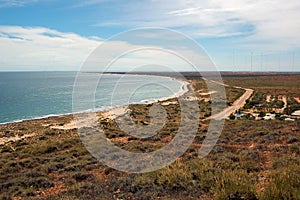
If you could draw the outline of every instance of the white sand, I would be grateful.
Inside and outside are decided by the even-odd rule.
[[[183,95],[189,91],[188,86],[189,85],[191,84],[189,82],[177,79],[176,79],[177,81],[182,83],[181,90],[173,95],[169,97],[162,98],[157,100],[147,102],[146,104],[150,104],[159,102],[163,101],[169,101],[170,99],[179,97]],[[167,102],[163,102],[165,103]]]
[[[129,112],[128,106],[120,106],[122,107],[117,107],[109,110],[98,113],[89,113],[77,114],[74,116],[76,118],[69,123],[62,126],[51,126],[52,129],[56,129],[67,130],[77,128],[96,126],[98,122],[99,118],[105,119],[106,118],[112,120]],[[167,101],[172,98],[178,97],[188,92],[188,85],[191,83],[184,81],[180,80],[176,80],[182,83],[182,87],[180,91],[172,96],[170,97],[160,99],[145,103],[150,104],[155,103],[161,101],[165,101],[167,102],[162,102],[166,105],[174,104],[178,102],[172,101]]]
[[[123,106],[121,107],[117,107],[110,110],[106,111],[102,113],[101,112],[102,118],[107,118],[112,120],[120,116],[122,116],[130,111],[127,106]]]
[[[69,123],[62,126],[52,126],[49,128],[56,129],[67,130],[77,128],[90,127],[96,125],[99,117],[98,117],[96,113],[81,113],[83,114],[78,114],[74,115],[74,120],[73,120]]]
[[[211,92],[203,93],[199,93],[199,95],[203,95],[204,96],[213,94],[217,92],[218,91],[209,91]]]
[[[162,103],[161,104],[161,105],[166,106],[171,105],[175,105],[179,103],[176,101],[167,101]]]
[[[283,114],[285,108],[287,108],[287,97],[285,96],[281,96],[281,99],[284,103],[284,105],[281,111],[282,111]]]
[[[295,101],[298,103],[300,103],[300,98],[298,97],[294,97]]]
[[[296,111],[293,113],[291,114],[294,116],[300,116],[300,110],[299,110],[297,111]]]
[[[35,135],[35,133],[31,133],[33,134],[28,134],[21,136],[15,135],[17,136],[10,137],[0,138],[0,145],[5,144],[5,143],[13,141],[13,142],[16,141],[29,137],[31,137]]]
[[[266,102],[268,102],[268,104],[271,100],[271,95],[267,95],[266,98]]]

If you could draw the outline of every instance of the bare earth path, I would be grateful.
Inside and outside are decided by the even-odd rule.
[[[245,88],[237,87],[235,85],[235,88],[239,88],[244,89],[246,90],[244,94],[238,99],[233,103],[233,105],[226,108],[222,111],[221,112],[211,116],[206,119],[211,119],[220,120],[229,117],[230,115],[231,114],[243,107],[246,103],[246,100],[250,98],[254,90]],[[214,81],[213,82],[224,86],[228,86],[228,85]]]
[[[284,103],[284,105],[282,109],[281,108],[281,113],[285,112],[284,111],[287,107],[287,97],[286,96],[282,96],[282,100]]]
[[[213,119],[218,120],[226,118],[230,116],[230,114],[231,114],[238,110],[244,106],[246,102],[246,100],[250,98],[253,92],[253,90],[251,89],[245,89],[246,91],[240,98],[233,103],[233,105],[228,107],[221,112],[210,117],[210,119]]]

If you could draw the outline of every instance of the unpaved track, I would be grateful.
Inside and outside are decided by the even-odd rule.
[[[281,113],[285,112],[284,111],[287,107],[287,97],[286,96],[282,96],[281,99],[284,103],[284,105],[282,109],[281,108]]]
[[[232,104],[233,105],[226,108],[222,111],[221,112],[211,116],[205,119],[209,120],[212,119],[219,120],[224,119],[230,116],[230,114],[231,114],[243,107],[246,103],[246,100],[250,98],[253,93],[253,90],[251,89],[243,88],[235,86],[232,87],[244,89],[246,90],[244,94]],[[213,82],[224,86],[228,86],[228,85],[214,81],[211,82]]]
[[[233,105],[226,108],[222,111],[221,112],[209,117],[209,119],[221,120],[222,119],[229,117],[230,115],[231,114],[243,107],[246,103],[246,100],[250,98],[253,92],[253,90],[251,89],[244,89],[246,90],[244,94],[238,99],[233,103]]]

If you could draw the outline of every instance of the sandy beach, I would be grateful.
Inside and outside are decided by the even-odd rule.
[[[17,122],[13,122],[4,124],[1,126],[14,126],[18,124],[30,124],[33,122],[38,123],[44,127],[48,127],[53,130],[60,130],[64,131],[73,130],[81,128],[94,126],[97,125],[98,121],[102,119],[114,120],[116,118],[130,112],[128,105],[124,106],[117,107],[107,110],[96,112],[85,113],[75,114],[65,114],[54,116],[49,116],[33,119],[24,120]],[[180,96],[188,92],[189,88],[188,85],[191,83],[181,80],[175,79],[182,84],[180,91],[171,96],[151,101],[144,102],[143,104],[151,104],[160,102],[164,105],[169,105],[174,103],[172,99]],[[16,134],[11,136],[9,135],[0,137],[0,145],[3,145],[7,143],[12,142],[20,141],[24,139],[33,137],[37,134],[33,133],[23,133],[20,136]],[[67,123],[62,123],[60,118],[65,118],[69,119]],[[54,123],[49,123],[49,121],[57,121]]]
[[[94,125],[99,119],[103,119],[108,118],[106,119],[112,120],[125,114],[130,112],[130,109],[128,109],[128,105],[124,106],[122,106],[114,108],[104,111],[93,113],[86,113],[75,115],[74,114],[74,119],[69,123],[64,125],[58,126],[60,125],[51,126],[52,129],[54,129],[69,130],[77,128],[77,129]],[[143,104],[151,104],[163,101],[163,105],[167,105],[174,104],[174,103],[175,102],[170,99],[176,98],[185,94],[189,90],[188,86],[190,83],[182,80],[176,79],[178,82],[182,83],[182,85],[180,91],[169,97],[168,97],[146,102]]]
[[[97,126],[98,121],[104,119],[113,120],[119,117],[131,112],[129,108],[129,104],[124,106],[116,107],[111,109],[97,112],[91,112],[76,114],[71,114],[49,117],[44,118],[46,119],[51,118],[55,119],[58,117],[67,117],[71,119],[68,123],[59,123],[50,124],[46,123],[42,126],[48,126],[54,130],[70,130],[82,128],[86,127]],[[190,89],[191,83],[187,81],[179,79],[175,79],[182,84],[180,91],[171,96],[151,101],[144,102],[143,104],[147,105],[152,104],[159,103],[164,106],[175,105],[179,102],[173,100],[187,93]],[[16,136],[4,138],[0,139],[0,145],[10,141],[16,141],[21,140],[25,138],[34,136],[34,134],[28,134],[21,137]],[[237,109],[242,106],[239,102],[234,105],[235,109],[231,110],[230,107],[222,112],[226,112],[226,116],[233,112]],[[195,97],[191,97],[189,96],[185,98],[187,101],[202,100]],[[217,91],[210,91],[212,92],[200,93],[200,95],[209,95],[214,93]],[[34,119],[32,120],[24,120],[28,122],[37,120],[39,119]],[[222,113],[217,114],[222,116]],[[207,102],[209,98],[204,101]],[[249,98],[249,95],[246,96]],[[210,119],[211,117],[206,118]],[[43,118],[40,119],[43,120]]]

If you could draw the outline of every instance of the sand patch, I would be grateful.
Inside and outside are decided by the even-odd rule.
[[[284,103],[283,111],[286,107],[287,109],[287,97],[286,96],[282,96],[282,100]]]
[[[217,92],[218,91],[209,91],[211,92],[204,93],[200,93],[198,94],[204,96],[213,94]]]
[[[291,114],[294,116],[300,116],[300,110],[298,110],[294,112]]]
[[[175,105],[179,103],[176,101],[165,101],[167,102],[162,102],[161,104],[162,106]]]
[[[86,127],[93,127],[98,125],[99,118],[100,119],[105,119],[107,118],[112,120],[119,116],[121,116],[130,111],[127,108],[127,106],[122,106],[124,107],[120,107],[114,108],[110,110],[98,113],[94,112],[90,113],[86,113],[78,114],[74,115],[74,121],[73,119],[70,123],[63,125],[55,125],[50,127],[50,128],[55,129],[65,130],[69,130],[77,128],[78,129]]]
[[[300,103],[300,98],[298,97],[294,97],[295,101],[298,103]]]
[[[266,98],[266,102],[269,103],[270,103],[271,99],[271,95],[267,95]]]
[[[53,126],[49,127],[53,129],[68,130],[78,128],[89,127],[94,126],[96,125],[99,118],[96,113],[81,113],[83,114],[78,114],[74,115],[74,121],[73,119],[70,123],[63,125]]]
[[[2,145],[8,142],[13,142],[24,139],[25,138],[31,137],[37,135],[34,133],[30,134],[29,134],[21,136],[15,135],[17,136],[8,137],[0,138],[0,144]]]
[[[104,119],[107,118],[112,120],[120,116],[126,115],[125,114],[130,112],[130,109],[127,108],[127,106],[123,106],[121,107],[114,108],[112,109],[107,111],[100,114]]]
[[[287,108],[287,97],[285,96],[278,96],[278,100],[285,102],[284,103],[284,104],[283,108],[279,109],[279,112],[282,113],[283,113],[285,108]]]

